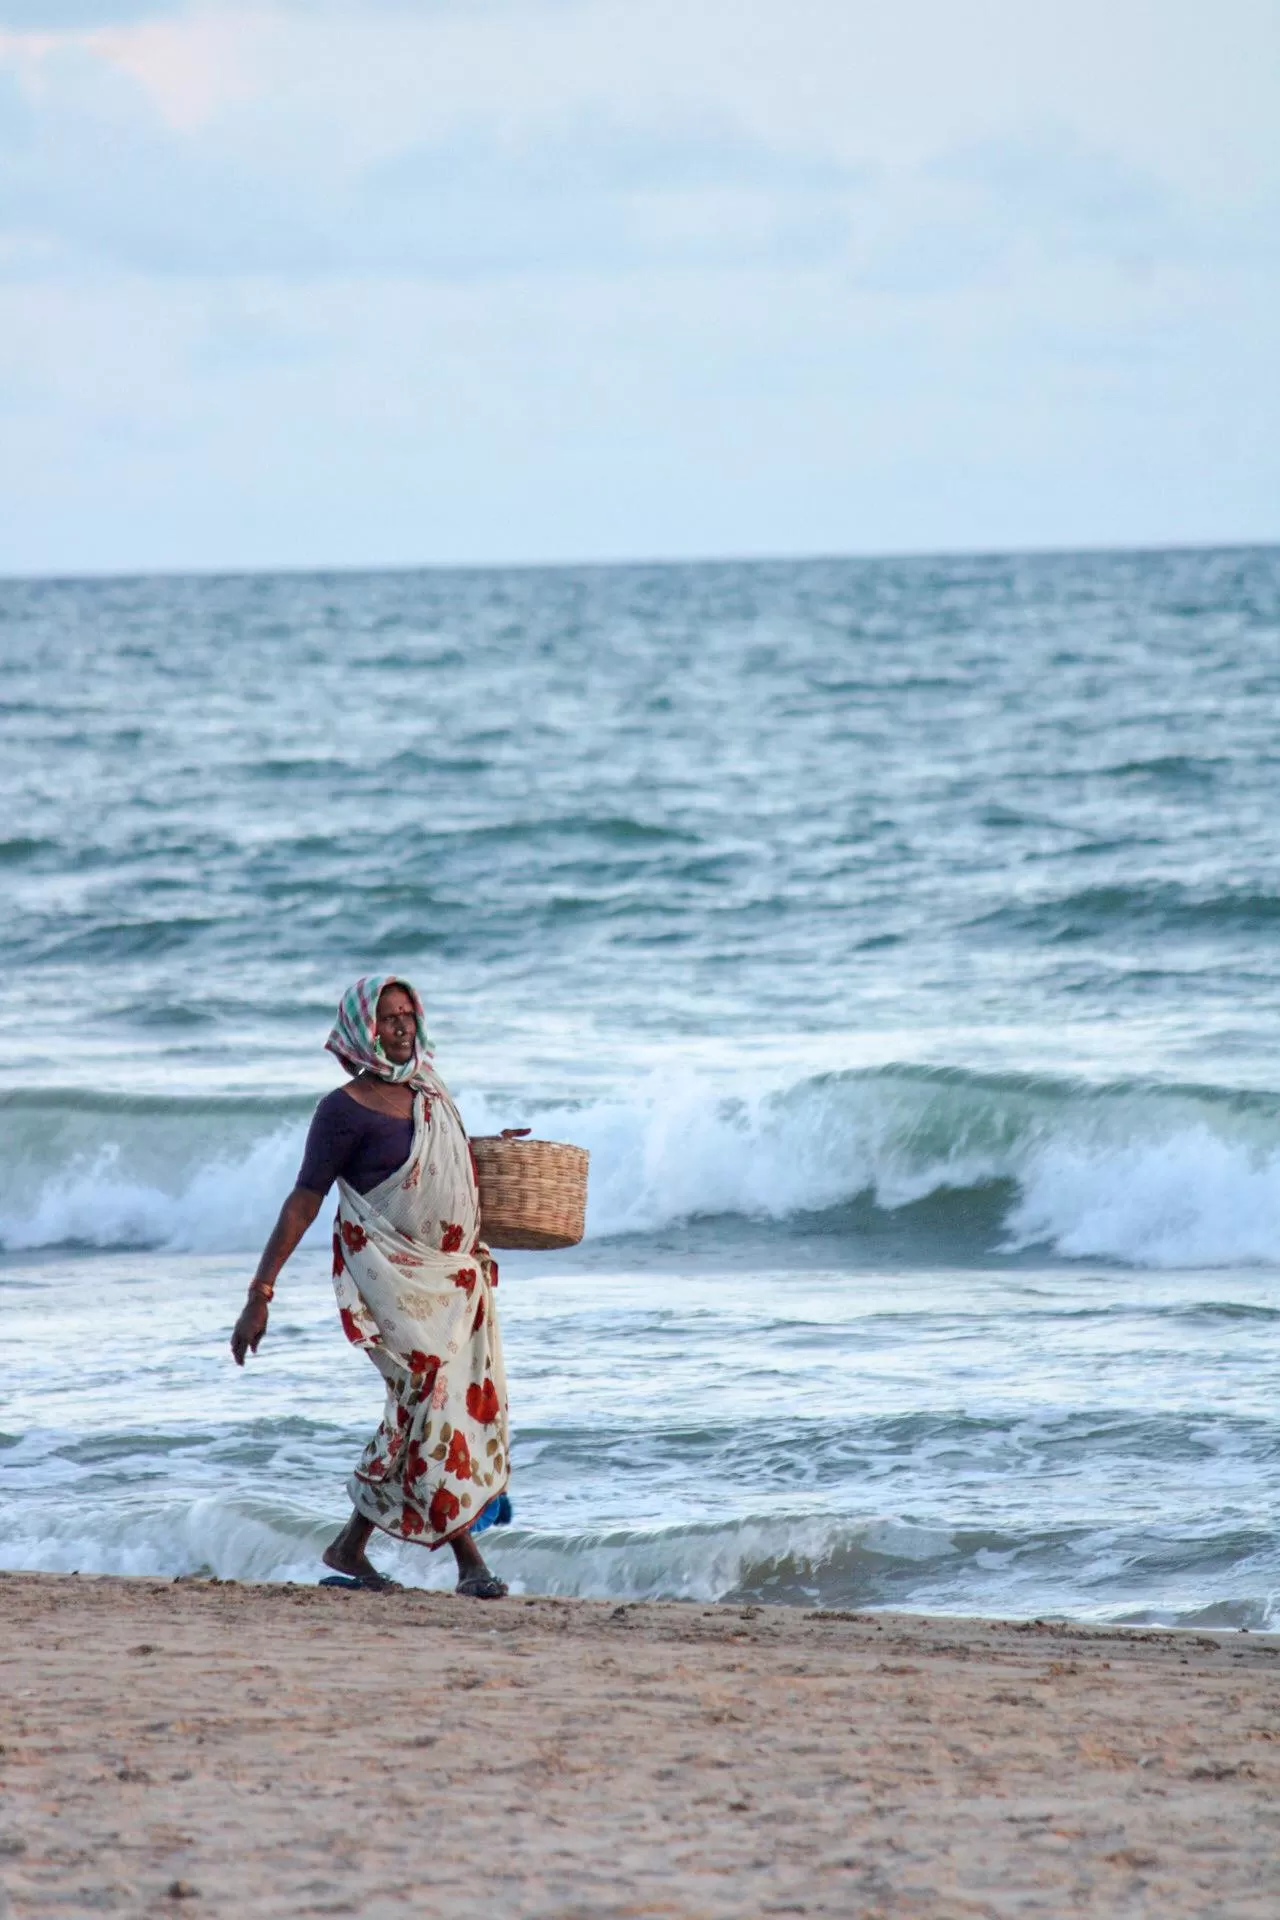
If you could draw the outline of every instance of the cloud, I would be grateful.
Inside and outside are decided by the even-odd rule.
[[[16,75],[0,68],[0,155],[6,151],[15,152],[29,143],[34,133],[34,115]]]
[[[70,43],[0,77],[0,272],[12,278],[93,263],[137,274],[458,279],[540,271],[632,272],[640,269],[827,262],[865,293],[914,299],[1009,282],[1077,258],[1140,274],[1165,257],[1201,258],[1206,241],[1169,186],[1132,159],[1066,125],[1041,124],[948,143],[930,154],[858,163],[828,141],[769,138],[722,110],[653,103],[646,114],[591,100],[513,119],[424,93],[417,119],[436,122],[430,135],[370,134],[368,113],[322,111],[302,93],[243,91],[238,67],[217,110],[180,118],[155,86],[156,62],[171,75],[175,56],[168,42],[104,54],[87,43]],[[246,43],[208,15],[200,42],[214,66]]]
[[[0,0],[0,29],[25,30],[44,34],[65,30],[87,30],[118,25],[184,11],[184,0]]]
[[[1073,1],[980,0],[975,10],[938,0],[518,0],[1,1],[0,74],[0,567],[506,557],[1228,537],[1274,530],[1279,432],[1274,364],[1277,32],[1274,0]]]
[[[399,192],[438,187],[443,172],[453,181],[483,191],[505,190],[517,182],[531,192],[560,194],[587,186],[616,192],[716,188],[837,192],[865,182],[868,169],[851,166],[820,151],[782,150],[723,120],[670,117],[660,124],[624,123],[597,111],[580,111],[543,130],[536,139],[496,144],[490,128],[456,129],[447,149],[422,145],[399,153],[370,172],[369,184]]]
[[[13,129],[0,179],[0,258],[10,276],[82,262],[103,261],[134,271],[257,271],[301,269],[313,259],[317,242],[306,234],[304,210],[292,203],[287,182],[263,177],[251,154],[222,138],[185,134],[166,125],[132,79],[74,47],[42,62],[39,88],[26,94],[22,112],[6,116]]]
[[[42,61],[39,86],[24,94],[10,75],[0,96],[0,140],[8,150],[0,185],[0,257],[9,276],[87,260],[162,275],[407,275],[456,277],[571,267],[612,271],[665,260],[733,260],[827,256],[841,247],[848,199],[867,185],[868,173],[815,151],[779,147],[715,118],[621,122],[604,113],[584,111],[515,136],[486,121],[473,121],[364,165],[334,155],[323,126],[296,121],[282,147],[280,121],[244,114],[194,127],[174,127],[130,75],[75,47]]]
[[[1178,240],[1180,224],[1171,190],[1131,161],[1062,127],[1049,127],[1000,139],[969,143],[939,155],[926,171],[931,182],[973,206],[985,206],[1009,238],[1040,242],[1055,249],[1103,250],[1119,258]]]
[[[1124,157],[1061,127],[1048,127],[950,147],[891,179],[858,251],[857,278],[863,288],[910,295],[943,294],[1035,275],[1074,262],[1101,262],[1125,272],[1146,272],[1159,259],[1195,257],[1205,243],[1171,189]]]
[[[198,9],[192,0],[0,0],[0,30],[37,33],[86,32],[130,25],[140,21],[192,13]],[[314,19],[318,16],[367,18],[376,12],[414,16],[459,14],[468,17],[515,8],[553,10],[590,4],[590,0],[255,0],[239,0],[235,8],[224,6],[222,12],[295,13]]]
[[[848,166],[818,151],[779,148],[723,121],[667,119],[644,125],[582,110],[551,126],[514,139],[483,123],[452,130],[447,140],[405,150],[369,169],[357,184],[351,202],[361,259],[395,270],[466,273],[547,267],[613,270],[660,262],[709,264],[833,256],[843,244],[849,201],[867,186],[870,170]]]

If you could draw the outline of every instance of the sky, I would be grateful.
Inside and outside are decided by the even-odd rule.
[[[19,574],[501,563],[1251,542],[1280,540],[1280,30],[1274,0],[639,0],[0,0],[0,573]]]

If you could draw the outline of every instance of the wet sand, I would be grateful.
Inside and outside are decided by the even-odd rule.
[[[722,1920],[780,1914],[923,1920],[1022,1915],[1274,1920],[1280,1909],[1280,1638],[1224,1633],[1107,1632],[1049,1625],[773,1609],[515,1599],[494,1606],[413,1592],[384,1597],[278,1586],[13,1575],[0,1576],[1,1911],[22,1919],[84,1914],[494,1916],[499,1920],[648,1916]]]

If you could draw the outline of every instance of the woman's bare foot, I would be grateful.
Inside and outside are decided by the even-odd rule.
[[[459,1574],[456,1591],[460,1595],[484,1600],[506,1597],[508,1590],[506,1584],[491,1573],[478,1549],[467,1533],[455,1538],[452,1543]]]
[[[347,1525],[322,1553],[322,1562],[336,1573],[358,1580],[372,1588],[394,1588],[400,1584],[379,1572],[366,1557],[365,1549],[373,1530],[373,1524],[354,1512]]]

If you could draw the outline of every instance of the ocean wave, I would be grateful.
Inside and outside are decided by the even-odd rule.
[[[1133,1082],[1109,1084],[899,1067],[814,1076],[770,1088],[714,1091],[696,1077],[661,1076],[617,1097],[564,1104],[462,1093],[461,1104],[471,1132],[527,1123],[544,1137],[573,1139],[592,1151],[588,1238],[595,1241],[654,1235],[703,1245],[716,1234],[824,1235],[872,1258],[890,1235],[902,1256],[937,1262],[1047,1255],[1157,1268],[1274,1265],[1280,1257],[1280,1099],[1270,1094]],[[310,1100],[112,1100],[72,1094],[27,1094],[0,1101],[0,1246],[13,1251],[61,1245],[239,1253],[260,1247],[300,1163]]]
[[[1275,1618],[1273,1545],[1267,1537],[1234,1531],[1174,1540],[1155,1533],[1118,1534],[1107,1526],[1009,1530],[954,1529],[893,1514],[858,1521],[824,1514],[760,1516],[712,1522],[592,1531],[527,1528],[517,1524],[493,1537],[491,1557],[514,1592],[632,1602],[651,1600],[870,1609],[912,1607],[935,1612],[983,1612],[1015,1617],[1054,1611],[1074,1618],[1272,1628]],[[152,1488],[146,1503],[110,1501],[101,1516],[76,1504],[27,1506],[12,1512],[0,1540],[0,1568],[58,1572],[313,1583],[321,1576],[320,1554],[333,1532],[333,1519],[294,1504],[218,1493],[165,1499]],[[451,1587],[456,1574],[447,1560],[384,1538],[379,1551],[384,1569],[412,1588]]]
[[[1049,944],[1160,933],[1169,936],[1270,936],[1280,920],[1280,894],[1251,887],[1197,888],[1172,881],[1086,887],[1066,894],[1006,904],[970,923],[974,930],[1018,933]]]
[[[693,1085],[656,1090],[646,1099],[536,1116],[540,1132],[566,1131],[593,1150],[590,1230],[598,1236],[659,1233],[683,1222],[717,1216],[873,1242],[900,1226],[928,1260],[1049,1252],[1060,1257],[1166,1268],[1275,1263],[1280,1256],[1280,1104],[1271,1095],[1126,1083],[1099,1086],[1037,1078],[893,1068],[819,1076],[773,1091],[711,1101]]]

